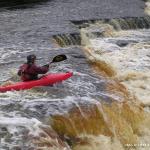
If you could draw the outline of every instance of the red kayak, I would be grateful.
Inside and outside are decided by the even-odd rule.
[[[31,81],[22,82],[18,82],[14,84],[2,87],[4,86],[1,86],[0,88],[0,92],[3,92],[15,90],[17,91],[21,90],[30,89],[34,87],[43,86],[51,85],[56,83],[59,82],[60,82],[69,78],[74,74],[72,72],[68,72],[66,73],[62,73],[52,74],[48,74],[44,76],[40,79]]]

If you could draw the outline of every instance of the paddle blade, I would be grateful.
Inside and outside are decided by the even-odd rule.
[[[55,62],[59,62],[67,59],[66,55],[61,54],[63,55],[58,55],[53,58],[52,63]]]

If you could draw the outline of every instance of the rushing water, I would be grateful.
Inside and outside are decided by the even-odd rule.
[[[81,29],[81,42],[71,42],[76,44],[82,43],[82,46],[71,46],[60,48],[52,39],[53,34],[76,32],[78,28],[71,24],[72,28],[65,28],[68,24],[66,17],[72,18],[76,12],[74,8],[71,15],[64,9],[65,14],[58,14],[59,10],[67,6],[72,8],[71,4],[59,1],[50,1],[46,3],[34,5],[26,5],[25,9],[19,9],[16,7],[12,9],[2,9],[0,17],[0,71],[1,69],[0,80],[1,83],[8,80],[18,81],[19,80],[16,74],[19,65],[25,61],[27,55],[33,53],[37,55],[38,59],[37,64],[43,64],[51,60],[55,55],[62,54],[66,54],[68,58],[66,61],[53,64],[50,69],[50,72],[64,72],[71,71],[74,73],[73,77],[63,82],[52,87],[40,87],[25,91],[17,91],[0,93],[0,150],[34,150],[38,149],[63,150],[67,150],[71,149],[76,150],[84,150],[119,149],[125,149],[125,144],[143,143],[150,144],[148,139],[150,135],[149,123],[149,119],[144,120],[149,115],[143,111],[143,104],[145,105],[145,110],[149,111],[150,98],[150,78],[149,74],[150,70],[150,56],[149,29],[140,29],[123,31],[123,30],[118,31],[114,30],[112,26],[105,24],[105,29],[101,22],[94,24],[88,24],[89,27]],[[72,40],[79,40],[70,36],[67,40],[65,34],[64,38],[68,43]],[[61,24],[61,28],[57,21],[58,17]],[[93,33],[98,29],[97,35]],[[140,150],[140,145],[135,148]],[[56,6],[56,4],[64,4]],[[83,4],[79,8],[83,8]]]
[[[111,34],[110,32],[107,38],[107,36],[103,38],[90,38],[88,42],[88,47],[92,49],[91,52],[94,58],[98,60],[102,61],[109,65],[109,66],[115,73],[115,77],[128,87],[129,90],[140,100],[145,104],[149,104],[150,100],[149,98],[150,92],[149,94],[150,89],[149,85],[150,79],[149,73],[150,69],[150,47],[149,43],[150,35],[149,37],[150,30],[148,29],[144,29],[142,30],[134,30],[122,31],[124,30],[118,31],[111,31]]]

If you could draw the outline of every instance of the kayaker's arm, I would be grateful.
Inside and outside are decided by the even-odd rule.
[[[49,70],[49,65],[45,65],[41,67],[38,66],[34,66],[34,71],[38,74],[44,74],[48,72]]]
[[[49,64],[47,64],[45,65],[42,66],[45,67],[49,68]]]

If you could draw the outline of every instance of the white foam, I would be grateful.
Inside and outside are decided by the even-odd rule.
[[[128,45],[123,47],[118,48],[113,46],[115,45],[111,43],[111,42],[110,38],[101,38],[91,39],[91,43],[90,47],[92,48],[91,53],[95,60],[100,60],[105,62],[110,65],[114,71],[117,72],[116,78],[117,77],[136,97],[144,103],[146,104],[150,103],[150,86],[149,88],[150,82],[150,50],[149,35],[150,31],[148,28],[147,30],[143,30],[125,31],[116,32],[115,36],[111,38],[112,40],[113,38],[113,42],[118,40],[119,38],[128,40],[130,41]],[[132,43],[133,39],[136,43],[134,42]]]

